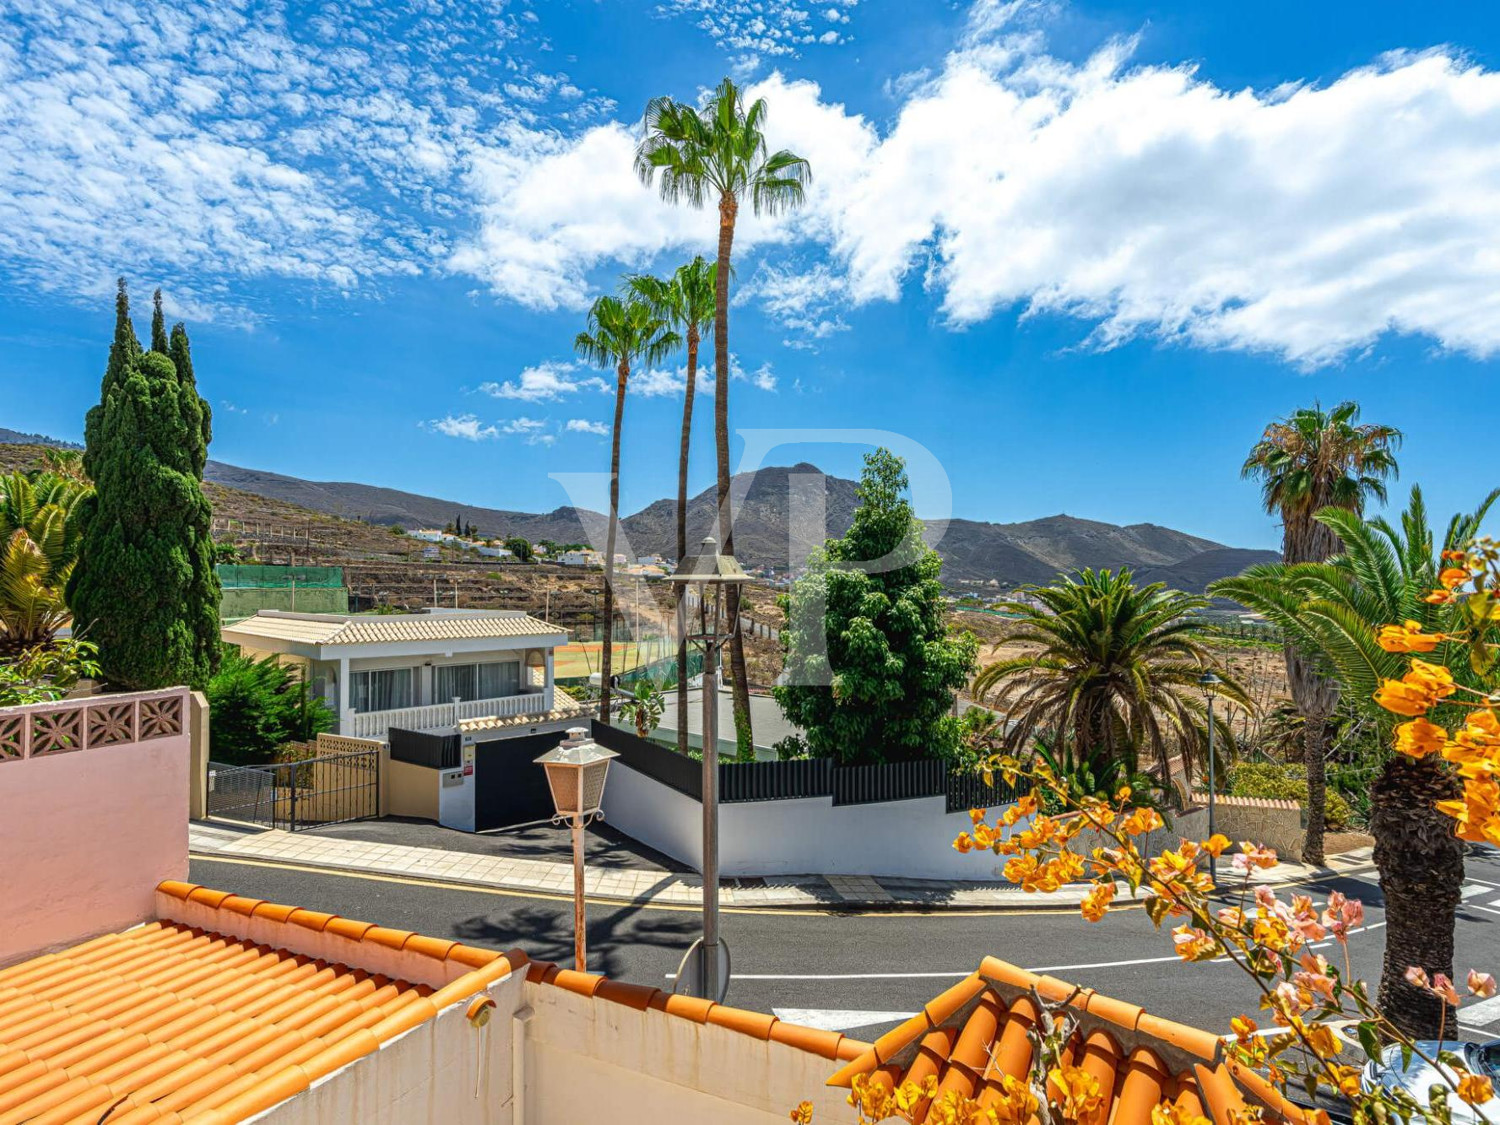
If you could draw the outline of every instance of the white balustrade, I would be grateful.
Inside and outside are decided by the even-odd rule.
[[[543,712],[545,708],[545,694],[540,691],[490,699],[443,703],[374,712],[357,712],[345,716],[341,724],[341,734],[359,737],[384,738],[389,728],[417,730],[455,726],[458,720],[493,716],[504,717]]]

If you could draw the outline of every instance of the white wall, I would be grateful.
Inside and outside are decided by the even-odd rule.
[[[834,807],[829,797],[732,803],[720,805],[720,866],[722,875],[851,874],[930,879],[1001,880],[1002,859],[986,853],[963,855],[952,849],[953,838],[972,827],[966,811],[948,814],[944,797]],[[603,803],[606,821],[626,834],[697,869],[701,869],[701,808],[698,802],[616,761],[609,772]]]

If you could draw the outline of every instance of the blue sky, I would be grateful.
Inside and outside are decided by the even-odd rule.
[[[805,209],[786,219],[741,224],[733,321],[732,425],[738,429],[888,429],[932,451],[951,481],[954,515],[1008,522],[1053,514],[1163,523],[1241,546],[1273,546],[1279,534],[1237,468],[1265,421],[1316,400],[1359,399],[1367,417],[1406,429],[1402,485],[1420,481],[1437,512],[1472,505],[1496,474],[1454,444],[1495,425],[1500,308],[1500,17],[1482,5],[861,0],[405,0],[401,3],[16,0],[0,18],[0,398],[0,425],[77,439],[104,365],[115,275],[130,278],[144,325],[152,286],[190,326],[201,387],[215,408],[215,458],[317,479],[362,480],[496,507],[547,510],[570,499],[551,474],[606,470],[610,395],[570,354],[588,302],[630,270],[664,270],[713,247],[714,215],[668,207],[632,178],[628,160],[644,101],[662,92],[689,99],[730,72],[770,102],[772,140],[810,158],[816,178]],[[627,512],[673,491],[683,375],[677,361],[638,375],[627,406],[621,491]],[[862,446],[789,446],[771,456],[853,475]],[[711,402],[702,397],[693,488],[712,480]]]

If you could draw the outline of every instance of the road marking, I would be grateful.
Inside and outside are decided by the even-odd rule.
[[[1467,899],[1482,894],[1491,892],[1496,889],[1493,885],[1472,881],[1464,883],[1461,892],[1461,899]]]
[[[874,1025],[902,1021],[913,1016],[913,1012],[784,1008],[776,1007],[771,1010],[780,1020],[807,1027],[831,1031],[842,1031]]]
[[[1471,908],[1483,910],[1490,913],[1500,915],[1500,910],[1494,907],[1476,903],[1466,904]]]
[[[1464,1026],[1482,1027],[1500,1020],[1500,995],[1460,1009],[1458,1013],[1458,1022]]]

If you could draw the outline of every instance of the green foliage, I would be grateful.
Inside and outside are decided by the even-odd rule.
[[[1138,588],[1128,568],[1116,572],[1085,569],[1051,586],[1027,587],[1028,600],[1004,603],[1017,619],[1007,627],[1007,638],[1037,645],[1037,649],[987,666],[973,682],[974,696],[981,699],[992,692],[995,705],[1010,716],[1004,744],[1015,753],[1044,731],[1059,742],[1066,756],[1081,761],[1122,759],[1133,773],[1149,761],[1163,779],[1171,774],[1169,755],[1178,751],[1186,767],[1206,757],[1207,705],[1198,677],[1216,666],[1211,654],[1196,637],[1202,623],[1195,616],[1207,600],[1166,589],[1161,582]],[[1223,668],[1218,694],[1248,708],[1249,698]],[[1233,750],[1233,740],[1221,714],[1214,721],[1223,748]]]
[[[621,716],[635,725],[638,736],[644,739],[659,725],[665,709],[665,698],[661,687],[651,679],[642,677],[630,689],[634,694],[625,696],[618,709]]]
[[[87,641],[69,639],[57,645],[35,647],[24,650],[12,659],[0,661],[0,708],[52,701],[63,698],[82,679],[99,675],[96,647]]]
[[[390,525],[388,530],[391,535],[399,537],[405,535],[406,533],[405,529],[399,525]]]
[[[1229,795],[1240,797],[1299,801],[1305,806],[1308,798],[1308,782],[1301,768],[1293,764],[1260,763],[1239,763],[1231,768],[1228,781]],[[1353,813],[1349,803],[1336,789],[1330,788],[1326,795],[1325,821],[1329,829],[1339,832],[1350,825]]]
[[[258,661],[236,653],[225,656],[217,673],[209,680],[205,693],[210,705],[211,758],[231,764],[258,764],[272,761],[280,747],[291,741],[305,741],[333,728],[335,716],[322,699],[311,696],[299,673],[270,656]]]
[[[530,562],[534,556],[532,544],[523,537],[516,536],[505,539],[502,545],[508,550],[512,552],[513,556],[520,562]]]
[[[77,626],[98,644],[103,675],[120,686],[143,691],[184,683],[201,687],[211,678],[219,658],[219,582],[215,573],[210,506],[200,487],[211,425],[207,407],[196,391],[186,331],[178,324],[167,342],[167,353],[142,352],[131,325],[124,281],[120,281],[115,338],[101,389],[101,400],[87,415],[84,467],[96,490],[80,504],[83,543],[66,591]]]
[[[79,518],[80,504],[90,491],[86,482],[50,469],[35,472],[0,475],[0,649],[27,648],[48,643],[69,617],[64,591],[78,554],[81,535]]]
[[[812,757],[811,751],[805,739],[798,735],[792,734],[786,736],[774,743],[771,748],[779,761],[787,761],[808,759]]]
[[[1039,737],[1034,744],[1033,751],[1065,786],[1073,799],[1074,806],[1086,798],[1097,797],[1112,801],[1121,788],[1127,786],[1132,790],[1131,807],[1149,807],[1165,813],[1164,786],[1150,775],[1131,769],[1129,763],[1121,758],[1082,758]],[[1063,812],[1069,806],[1060,794],[1044,790],[1043,797],[1044,811],[1055,814]]]
[[[883,448],[867,456],[858,491],[860,503],[847,536],[832,540],[810,560],[808,572],[781,601],[789,620],[783,636],[787,682],[772,691],[787,720],[804,730],[812,753],[848,763],[956,756],[960,726],[952,714],[954,695],[965,683],[974,666],[979,642],[970,634],[952,634],[946,629],[940,557],[921,540],[921,526],[904,494],[907,482],[902,460]]]

